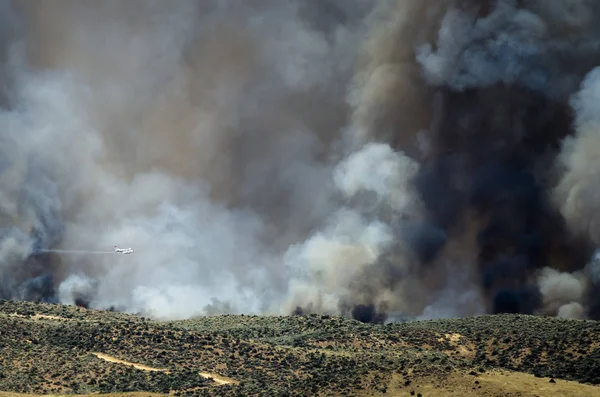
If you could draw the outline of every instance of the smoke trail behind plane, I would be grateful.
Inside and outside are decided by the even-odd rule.
[[[43,253],[49,253],[70,254],[80,254],[84,255],[105,254],[116,254],[115,252],[107,251],[98,251],[76,250],[68,250],[55,249],[51,250],[40,250],[36,252]]]

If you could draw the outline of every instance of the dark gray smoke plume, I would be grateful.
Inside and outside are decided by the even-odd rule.
[[[0,0],[0,140],[0,298],[40,300],[141,313],[163,319],[220,313],[337,313],[369,322],[468,315],[489,312],[538,313],[568,317],[600,317],[600,283],[596,263],[588,261],[600,239],[596,211],[599,168],[597,147],[600,50],[599,5],[596,1],[574,0],[320,0],[192,0],[18,1]],[[94,255],[116,245],[135,248],[134,255]]]

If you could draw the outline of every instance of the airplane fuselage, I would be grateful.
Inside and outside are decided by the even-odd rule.
[[[114,246],[115,252],[116,253],[129,254],[133,254],[134,251],[133,248],[119,248],[116,246]]]

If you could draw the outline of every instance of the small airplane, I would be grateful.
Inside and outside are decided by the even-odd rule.
[[[114,247],[115,253],[129,254],[133,254],[134,252],[133,248],[119,248],[115,245]]]

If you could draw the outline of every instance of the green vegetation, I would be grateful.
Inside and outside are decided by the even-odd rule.
[[[0,390],[36,394],[78,394],[143,391],[181,395],[220,396],[252,396],[383,395],[392,386],[409,394],[415,383],[429,378],[440,384],[459,373],[465,376],[476,377],[498,368],[533,374],[600,385],[600,323],[516,315],[483,316],[473,318],[375,325],[334,317],[316,315],[279,317],[241,316],[219,316],[172,322],[161,322],[114,312],[90,310],[75,307],[0,300]],[[92,353],[102,353],[121,360],[163,370],[149,371],[103,360]],[[235,381],[225,385],[200,375],[208,373]]]

